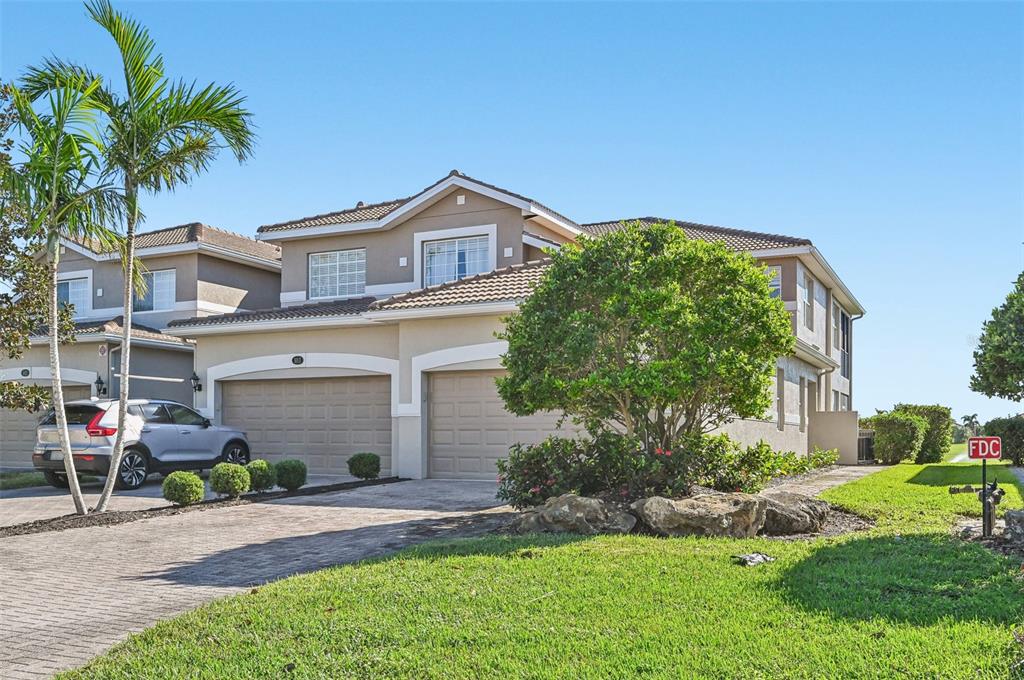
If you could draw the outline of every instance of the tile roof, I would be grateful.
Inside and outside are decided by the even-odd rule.
[[[118,316],[106,321],[81,321],[75,323],[75,335],[103,334],[108,335],[121,335],[123,331],[124,316]],[[177,344],[191,346],[192,342],[181,338],[164,334],[157,329],[139,324],[132,323],[132,338],[155,340]],[[49,329],[40,329],[36,337],[46,337]]]
[[[224,325],[230,324],[326,317],[357,315],[369,309],[375,297],[361,297],[298,305],[224,314],[211,316],[172,320],[167,326],[171,328],[182,327]]]
[[[790,247],[800,245],[811,245],[811,241],[807,239],[703,224],[691,222],[652,217],[643,217],[631,219],[584,224],[580,225],[584,231],[593,236],[601,236],[621,229],[624,223],[639,221],[645,224],[673,222],[684,231],[689,238],[707,241],[721,241],[731,250],[746,251]]]
[[[201,223],[190,223],[152,231],[137,233],[135,245],[137,250],[148,248],[179,245],[190,243],[202,243],[233,251],[237,253],[273,262],[280,261],[280,247]],[[84,246],[97,253],[101,253],[105,250],[94,242],[78,241]]]
[[[551,260],[540,260],[512,266],[452,282],[412,291],[376,302],[371,306],[371,310],[389,310],[521,300],[527,297],[540,280]]]
[[[525,196],[469,176],[453,169],[449,174],[420,191],[410,196],[371,204],[359,203],[354,207],[293,220],[260,226],[256,231],[261,234],[310,227],[362,222],[382,219],[398,208],[413,200],[451,178],[457,176],[483,186],[533,204],[574,226],[575,222],[538,202]]]

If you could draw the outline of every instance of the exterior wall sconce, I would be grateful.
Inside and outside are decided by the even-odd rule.
[[[101,397],[106,396],[107,390],[104,382],[100,376],[97,376],[95,383],[94,382],[97,397]]]
[[[202,385],[198,376],[194,371],[190,379],[190,381],[194,392],[198,392],[202,391]]]

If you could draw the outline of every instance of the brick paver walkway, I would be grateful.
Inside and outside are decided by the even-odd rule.
[[[494,498],[495,484],[480,482],[450,482],[423,480],[144,520],[108,528],[96,527],[0,539],[0,679],[40,678],[80,665],[130,634],[216,598],[274,579],[382,554],[440,535],[485,533],[504,511]],[[0,513],[7,499],[0,499]]]

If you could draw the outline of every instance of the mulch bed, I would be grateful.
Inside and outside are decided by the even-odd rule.
[[[104,526],[113,526],[151,518],[226,508],[287,498],[299,497],[394,483],[407,480],[399,477],[386,477],[381,479],[339,483],[305,487],[292,491],[285,491],[250,494],[237,499],[221,499],[207,500],[191,506],[177,506],[169,505],[140,510],[114,511],[84,515],[72,514],[7,526],[0,527],[0,538],[22,535],[61,531],[85,527]]]

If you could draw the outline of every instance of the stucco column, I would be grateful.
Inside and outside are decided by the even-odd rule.
[[[416,479],[427,478],[427,453],[426,419],[419,415],[400,415],[394,418],[395,423],[394,432],[395,437],[392,448],[392,455],[395,462],[393,473],[400,477]]]

